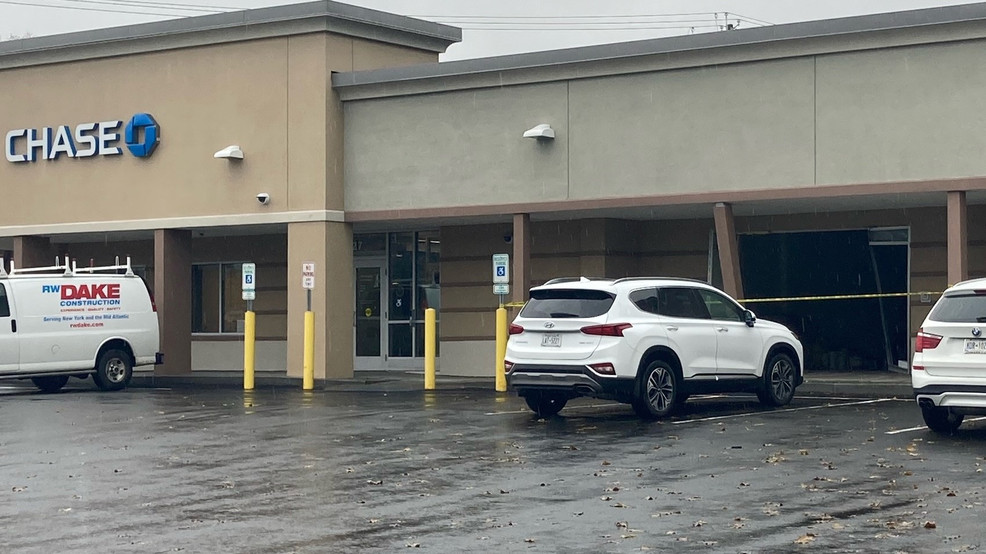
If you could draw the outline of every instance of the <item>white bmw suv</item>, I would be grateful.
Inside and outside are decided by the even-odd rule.
[[[911,368],[911,377],[914,394],[928,428],[938,433],[947,434],[954,432],[961,424],[965,415],[986,414],[986,302],[986,279],[976,279],[959,283],[947,289],[934,306],[918,331]]]
[[[582,396],[610,399],[631,404],[640,416],[650,418],[668,416],[692,394],[719,392],[755,392],[762,403],[773,406],[788,404],[803,379],[803,348],[797,337],[783,325],[759,319],[719,289],[699,281],[675,278],[588,279],[584,277],[555,279],[530,290],[530,299],[509,328],[505,365],[508,386],[519,393],[535,413],[544,418],[558,413],[571,398]]]

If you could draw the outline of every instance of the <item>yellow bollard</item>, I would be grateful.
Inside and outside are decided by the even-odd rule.
[[[428,307],[425,311],[425,334],[424,338],[425,372],[425,390],[434,390],[436,385],[435,376],[436,370],[435,366],[436,350],[436,310]]]
[[[245,311],[245,317],[244,340],[244,390],[253,390],[255,378],[255,311]]]
[[[507,310],[502,306],[496,310],[496,364],[495,368],[496,378],[496,382],[495,386],[497,392],[507,392],[504,364],[505,355],[508,336],[507,331]]]
[[[314,313],[310,310],[305,312],[304,329],[304,354],[303,377],[303,390],[313,390],[314,386]]]

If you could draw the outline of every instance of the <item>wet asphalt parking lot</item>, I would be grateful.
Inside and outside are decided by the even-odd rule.
[[[62,393],[46,395],[26,386],[0,386],[0,552],[387,552],[425,550],[436,552],[785,552],[822,549],[844,552],[959,552],[983,549],[986,420],[966,422],[955,437],[940,438],[925,429],[913,400],[797,397],[789,407],[767,410],[746,395],[693,398],[680,416],[657,422],[640,421],[628,406],[586,399],[575,401],[550,420],[537,420],[518,397],[481,390],[350,393],[263,388],[251,393],[228,389],[133,389],[107,394],[74,380]]]

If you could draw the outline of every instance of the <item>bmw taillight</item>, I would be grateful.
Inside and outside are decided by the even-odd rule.
[[[922,352],[926,349],[930,350],[938,347],[943,337],[942,336],[924,332],[923,329],[919,329],[916,337],[915,348],[915,352]]]
[[[510,324],[508,330],[509,335],[513,335],[522,333],[524,332],[524,328],[522,326],[514,324]]]
[[[580,329],[581,332],[588,335],[611,336],[617,336],[622,337],[624,330],[632,327],[632,325],[628,323],[617,323],[615,324],[607,324],[587,326]]]

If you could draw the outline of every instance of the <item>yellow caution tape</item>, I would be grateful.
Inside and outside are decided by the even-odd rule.
[[[749,303],[759,303],[778,302],[801,301],[834,300],[857,299],[889,298],[896,297],[922,296],[926,295],[931,296],[941,296],[942,292],[936,292],[927,291],[923,292],[899,293],[884,293],[844,295],[810,296],[740,299],[736,301],[742,304]],[[524,306],[527,302],[510,302],[500,305],[506,308],[515,308]]]
[[[893,297],[926,296],[942,295],[942,292],[929,292],[925,292],[865,294],[847,295],[812,296],[792,297],[762,298],[746,299],[736,300],[740,303],[758,303],[775,302],[798,301],[833,300],[856,299],[888,298]]]

